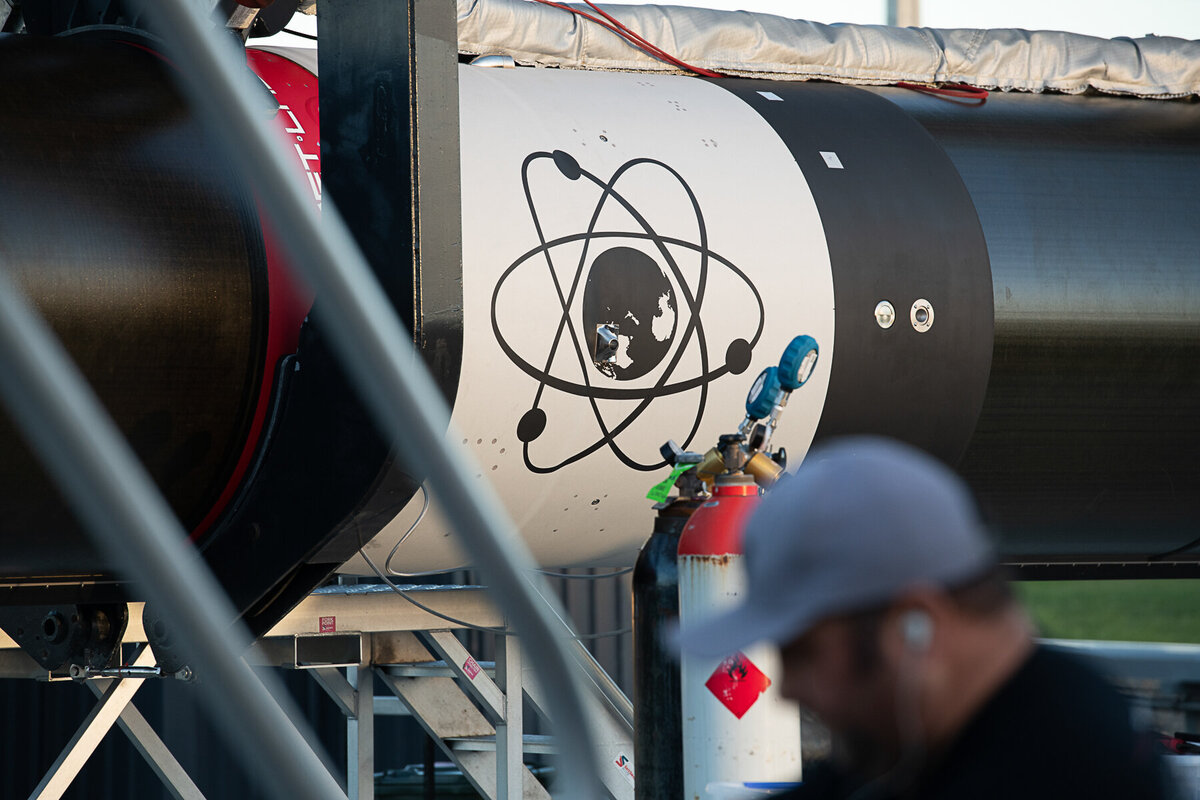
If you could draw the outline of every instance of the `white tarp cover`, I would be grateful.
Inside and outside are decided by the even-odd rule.
[[[988,89],[1079,93],[1087,91],[1158,98],[1177,98],[1200,94],[1200,42],[1168,37],[1102,39],[1083,35],[1049,31],[906,28],[848,24],[824,24],[764,14],[654,5],[630,6],[604,6],[605,10],[658,47],[692,65],[732,75],[789,80],[821,79],[848,83],[885,85],[898,82],[961,83]],[[671,72],[680,71],[636,49],[606,29],[563,10],[523,0],[458,0],[459,48],[464,54],[508,54],[520,64],[578,69]]]

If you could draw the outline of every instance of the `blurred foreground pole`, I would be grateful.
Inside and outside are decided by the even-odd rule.
[[[331,340],[379,425],[409,464],[421,465],[475,565],[484,576],[497,604],[518,632],[527,651],[535,654],[549,704],[556,711],[555,730],[564,755],[564,797],[594,797],[602,791],[592,733],[580,693],[580,666],[572,632],[555,596],[550,592],[489,483],[474,480],[474,458],[449,435],[449,411],[405,330],[333,203],[326,199],[319,217],[304,186],[266,120],[257,117],[256,87],[235,44],[205,17],[203,4],[184,0],[161,0],[146,7],[177,68],[185,89],[221,141],[231,162],[248,177],[291,260],[316,293]],[[376,11],[363,33],[366,45],[396,24],[409,33],[408,64],[414,64],[424,38],[433,73],[457,94],[457,4],[452,0],[368,3]],[[416,135],[417,144],[460,134],[457,128]],[[420,115],[420,90],[409,95],[412,127]],[[437,268],[432,262],[413,266],[417,275]],[[374,120],[386,131],[392,116]],[[437,214],[438,209],[417,209],[418,214]],[[379,90],[364,86],[375,102]],[[429,229],[418,218],[416,232]],[[457,247],[440,255],[457,257]]]

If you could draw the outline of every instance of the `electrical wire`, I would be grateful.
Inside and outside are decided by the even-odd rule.
[[[897,87],[926,94],[955,102],[962,100],[974,101],[962,104],[984,105],[989,97],[989,90],[958,83],[952,83],[935,86],[901,81],[895,84]]]
[[[382,571],[366,552],[360,537],[359,554],[379,579],[407,601],[422,610],[440,619],[472,630],[503,635],[510,635],[505,628],[477,625],[443,614],[418,601],[407,592],[390,580],[389,576],[398,577],[421,577],[443,574],[461,569],[457,568],[406,573],[394,570],[391,565],[392,561],[400,547],[412,534],[424,518],[430,506],[430,493],[423,483],[419,488],[423,496],[422,507],[416,518],[390,551]],[[619,576],[633,571],[633,566],[601,574],[573,574],[541,570],[537,572],[548,576],[569,579],[596,580]],[[587,640],[615,637],[631,632],[633,628],[623,628],[615,630],[588,634],[573,633],[575,640]]]
[[[513,634],[503,627],[480,626],[442,613],[416,600],[406,590],[392,582],[367,554],[364,548],[360,547],[359,554],[376,575],[381,580],[394,592],[407,601],[423,611],[443,620],[466,629],[506,636]],[[581,641],[620,636],[632,632],[631,626],[609,631],[587,634],[580,634],[573,632],[573,638]],[[595,576],[583,576],[565,575],[565,577],[580,577],[601,578],[630,571],[632,567],[618,572]]]
[[[625,41],[631,46],[673,66],[706,77],[715,78],[730,77],[722,73],[695,66],[672,55],[635,32],[590,0],[582,0],[585,4],[599,14],[600,18],[581,10],[553,0],[532,0],[537,3],[567,11],[590,21],[607,29]],[[903,81],[895,83],[897,87],[955,101],[960,100],[974,101],[976,105],[983,105],[989,97],[989,90],[958,83],[953,83],[934,86]],[[284,27],[281,32],[313,41],[319,41],[317,36]],[[412,573],[412,577],[436,573]],[[391,573],[404,577],[405,573]]]
[[[590,0],[582,0],[585,4],[596,12],[600,17],[553,0],[533,0],[533,2],[567,11],[590,21],[607,29],[625,41],[631,46],[673,66],[706,77],[714,78],[729,77],[722,73],[695,66],[672,55],[635,32]],[[989,90],[957,83],[933,86],[903,81],[894,84],[898,87],[954,101],[962,100],[971,101],[978,105],[983,105],[989,97]],[[312,41],[319,41],[317,36],[284,27],[282,32]],[[399,576],[418,576],[438,573],[413,573],[409,574],[392,572]]]
[[[392,561],[398,550],[414,531],[426,515],[430,505],[430,495],[425,485],[421,484],[419,488],[423,497],[422,507],[417,517],[407,530],[398,540],[389,553],[385,561],[384,570],[389,576],[406,578],[415,577],[424,577],[457,571],[464,568],[459,567],[418,572],[400,572],[392,568]]]
[[[596,574],[578,574],[558,572],[538,569],[538,573],[551,577],[567,579],[588,580],[597,580],[615,577],[627,574],[633,571],[635,567],[627,567],[604,573]]]
[[[305,39],[313,41],[319,41],[317,36],[293,30],[285,27],[281,32],[285,33]]]
[[[458,619],[438,611],[416,600],[404,589],[392,582],[379,568],[361,547],[360,554],[375,574],[381,580],[394,592],[418,608],[440,619],[464,628],[481,632],[506,636],[514,634],[503,627],[481,626]],[[580,634],[573,632],[573,638],[581,641],[615,637],[632,632],[632,626],[609,631],[587,634]],[[608,575],[602,575],[593,577],[608,577]],[[582,576],[567,576],[571,577],[584,577]]]
[[[585,4],[599,14],[603,19],[576,8],[550,0],[534,0],[534,2],[564,10],[588,20],[609,30],[635,48],[676,67],[709,78],[728,77],[721,73],[692,65],[668,53],[633,31],[599,7],[591,0],[582,0]]]
[[[430,494],[423,483],[419,488],[423,496],[422,507],[417,517],[402,536],[398,540],[389,553],[384,563],[384,572],[393,577],[422,577],[445,574],[467,568],[459,567],[419,572],[400,572],[392,567],[392,562],[401,545],[408,539],[424,518],[430,506]],[[539,573],[550,577],[581,580],[599,580],[624,575],[633,571],[634,567],[630,567],[599,574],[575,574],[538,569]]]
[[[551,0],[532,0],[537,3],[566,11],[588,20],[607,29],[625,41],[631,46],[673,66],[709,78],[730,77],[722,73],[695,66],[672,55],[635,32],[590,0],[582,1],[601,17],[595,16],[585,11]],[[989,97],[989,90],[958,83],[953,83],[934,86],[902,81],[894,84],[899,87],[956,102],[968,101],[964,104],[984,105]]]
[[[411,597],[409,593],[391,581],[369,556],[364,548],[360,547],[359,554],[377,576],[381,580],[394,592],[418,608],[438,618],[456,625],[472,630],[500,635],[510,635],[504,627],[482,626],[473,624],[450,616],[431,608]]]

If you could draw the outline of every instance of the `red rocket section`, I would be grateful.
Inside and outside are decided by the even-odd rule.
[[[313,293],[288,266],[284,249],[259,208],[267,269],[268,293],[268,325],[262,384],[259,392],[251,426],[236,467],[216,503],[191,533],[193,540],[200,538],[222,514],[237,492],[257,451],[277,381],[276,367],[284,356],[295,352],[298,346],[300,327],[312,304]],[[295,154],[297,169],[312,192],[314,201],[319,207],[321,200],[320,145],[318,84],[316,76],[291,60],[267,51],[247,49],[247,63],[280,105],[273,121],[280,135],[280,146]]]

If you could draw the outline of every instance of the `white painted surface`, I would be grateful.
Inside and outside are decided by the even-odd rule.
[[[690,448],[704,451],[743,420],[745,395],[755,374],[777,361],[793,335],[814,335],[823,352],[816,372],[803,391],[793,396],[776,439],[797,465],[809,447],[823,406],[834,349],[834,308],[828,251],[811,191],[791,155],[772,129],[740,99],[708,82],[685,77],[527,69],[494,70],[461,66],[461,76],[465,352],[452,421],[475,452],[479,480],[492,480],[538,560],[545,565],[630,564],[652,529],[652,511],[644,493],[667,474],[667,467],[641,472],[621,460],[647,465],[661,462],[657,449],[669,437],[684,445],[699,418]],[[668,296],[647,298],[650,320],[636,330],[667,341],[662,360],[639,377],[617,381],[591,365],[589,337],[581,330],[585,285],[597,257],[616,246],[641,252],[661,273]],[[492,326],[493,293],[497,300],[496,326],[516,356],[568,386],[624,390],[634,398],[595,400],[546,385],[536,405],[546,413],[545,432],[528,444],[528,459],[536,468],[552,468],[587,450],[627,420],[627,427],[589,454],[550,472],[538,473],[528,467],[516,427],[533,405],[541,384],[505,354]],[[430,512],[396,554],[392,567],[403,572],[458,567],[463,561],[435,500]],[[649,399],[639,417],[629,418],[657,384],[681,384],[722,367],[731,341],[752,338],[759,325],[759,306],[746,281],[756,286],[762,302],[762,331],[745,372],[712,379],[705,398],[699,387]],[[380,564],[420,510],[419,496],[367,549]],[[699,290],[701,219],[710,253],[705,293],[697,314],[692,315],[665,251],[692,294]],[[585,172],[619,192],[627,208],[586,177],[570,181],[547,155],[556,150],[568,153]],[[550,270],[566,296],[577,274],[580,279],[557,350],[550,356],[563,311]],[[594,230],[592,242],[566,241],[536,253],[541,245],[531,208],[548,243]],[[693,315],[703,324],[704,340],[683,335]],[[668,242],[637,238],[650,228]],[[365,571],[356,558],[345,569]],[[726,264],[744,272],[744,282]]]
[[[744,656],[771,680],[771,685],[739,720],[705,684],[724,659],[685,655],[681,661],[682,726],[685,800],[705,800],[707,786],[712,783],[781,782],[798,780],[801,772],[801,725],[798,707],[779,696],[778,684],[782,671],[778,647],[764,643],[744,650]],[[680,624],[683,628],[735,604],[746,585],[741,555],[730,555],[728,565],[721,566],[712,557],[681,556],[679,560]]]

